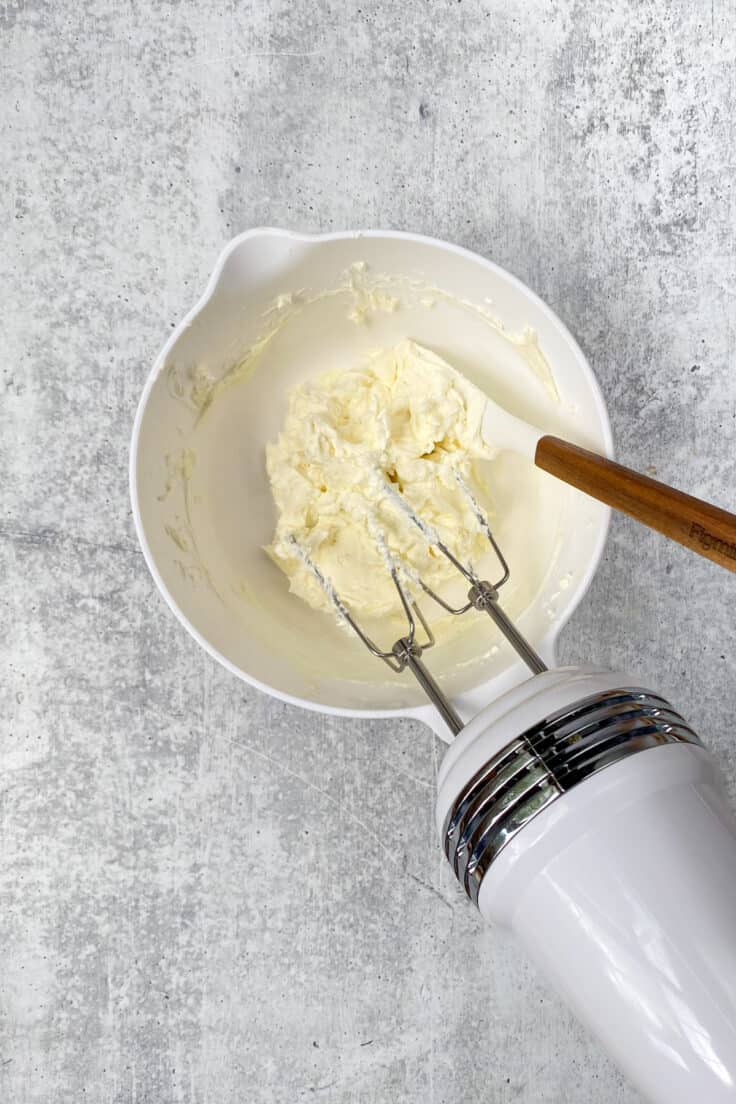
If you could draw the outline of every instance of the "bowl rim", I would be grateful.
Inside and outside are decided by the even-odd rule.
[[[243,243],[257,237],[279,237],[298,242],[314,243],[369,238],[383,238],[421,243],[458,256],[481,265],[513,286],[534,303],[577,352],[601,422],[606,454],[611,459],[614,453],[611,425],[601,387],[586,356],[572,333],[551,307],[520,279],[498,264],[467,248],[444,240],[412,232],[383,229],[363,229],[316,233],[306,233],[277,227],[259,226],[243,231],[228,242],[219,255],[202,295],[176,326],[158,354],[148,375],[135,413],[130,444],[129,485],[133,519],[136,533],[147,567],[160,593],[179,622],[205,651],[232,674],[273,698],[322,714],[369,719],[412,717],[426,722],[440,735],[433,722],[433,707],[428,703],[415,706],[386,709],[365,709],[330,706],[284,692],[256,678],[233,663],[213,646],[184,614],[166,585],[158,569],[145,532],[138,496],[138,457],[141,429],[149,398],[169,353],[182,334],[204,309],[216,291],[228,259]],[[539,644],[539,652],[553,656],[557,638],[587,592],[601,560],[610,525],[611,510],[605,506],[593,553],[583,574],[573,599]]]

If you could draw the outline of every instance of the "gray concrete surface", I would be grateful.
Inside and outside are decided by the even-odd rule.
[[[278,705],[226,675],[183,633],[158,598],[135,543],[127,494],[127,449],[135,404],[155,352],[200,291],[221,246],[237,231],[259,222],[313,230],[368,226],[414,229],[460,242],[509,267],[548,300],[578,336],[603,382],[622,458],[700,495],[736,509],[735,10],[733,4],[618,0],[593,6],[572,0],[232,2],[6,0],[1,6],[3,137],[3,362],[0,370],[2,834],[0,858],[0,1098],[10,1104],[93,1102],[156,1104],[427,1102],[633,1104],[638,1099],[512,944],[480,923],[445,871],[432,826],[433,785],[441,749],[421,725],[339,722]],[[636,670],[669,692],[715,750],[736,798],[735,579],[618,518],[597,581],[564,637],[563,655]]]

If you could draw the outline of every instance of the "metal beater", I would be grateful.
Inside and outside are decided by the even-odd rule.
[[[352,615],[333,586],[294,536],[290,537],[289,542],[331,601],[340,620],[346,622],[372,654],[385,662],[397,674],[409,668],[454,735],[460,732],[465,725],[422,660],[423,653],[434,645],[435,639],[429,626],[417,603],[410,598],[400,577],[400,568],[388,550],[379,532],[375,537],[407,618],[409,632],[397,639],[389,651],[383,650],[371,639]],[[479,578],[472,566],[461,563],[436,533],[411,507],[393,485],[382,480],[383,490],[396,506],[423,534],[429,545],[438,549],[469,583],[466,603],[455,608],[427,585],[420,576],[412,576],[428,596],[449,614],[460,616],[474,609],[488,614],[534,675],[548,670],[546,666],[499,605],[499,591],[510,579],[510,570],[485,516],[462,475],[453,468],[458,487],[470,506],[478,524],[498,558],[501,568],[501,577],[494,583]],[[425,639],[417,640],[417,621],[422,628]]]

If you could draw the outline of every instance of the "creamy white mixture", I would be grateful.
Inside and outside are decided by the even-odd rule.
[[[418,574],[428,585],[439,589],[458,574],[400,507],[397,492],[464,564],[477,563],[489,546],[457,475],[476,492],[482,483],[475,461],[493,458],[494,452],[482,439],[480,429],[486,397],[440,357],[410,340],[380,353],[363,366],[326,374],[292,390],[286,420],[278,439],[267,447],[267,469],[279,518],[269,553],[289,578],[291,591],[315,608],[333,610],[330,600],[291,542],[292,537],[333,586],[344,603],[355,615],[382,616],[397,609],[397,595],[387,564],[395,561],[407,566],[409,581]]]

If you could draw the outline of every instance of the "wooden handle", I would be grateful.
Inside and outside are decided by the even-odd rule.
[[[736,572],[736,515],[681,492],[598,455],[553,436],[543,436],[536,447],[535,462],[537,466],[600,501],[628,515],[724,567]]]

